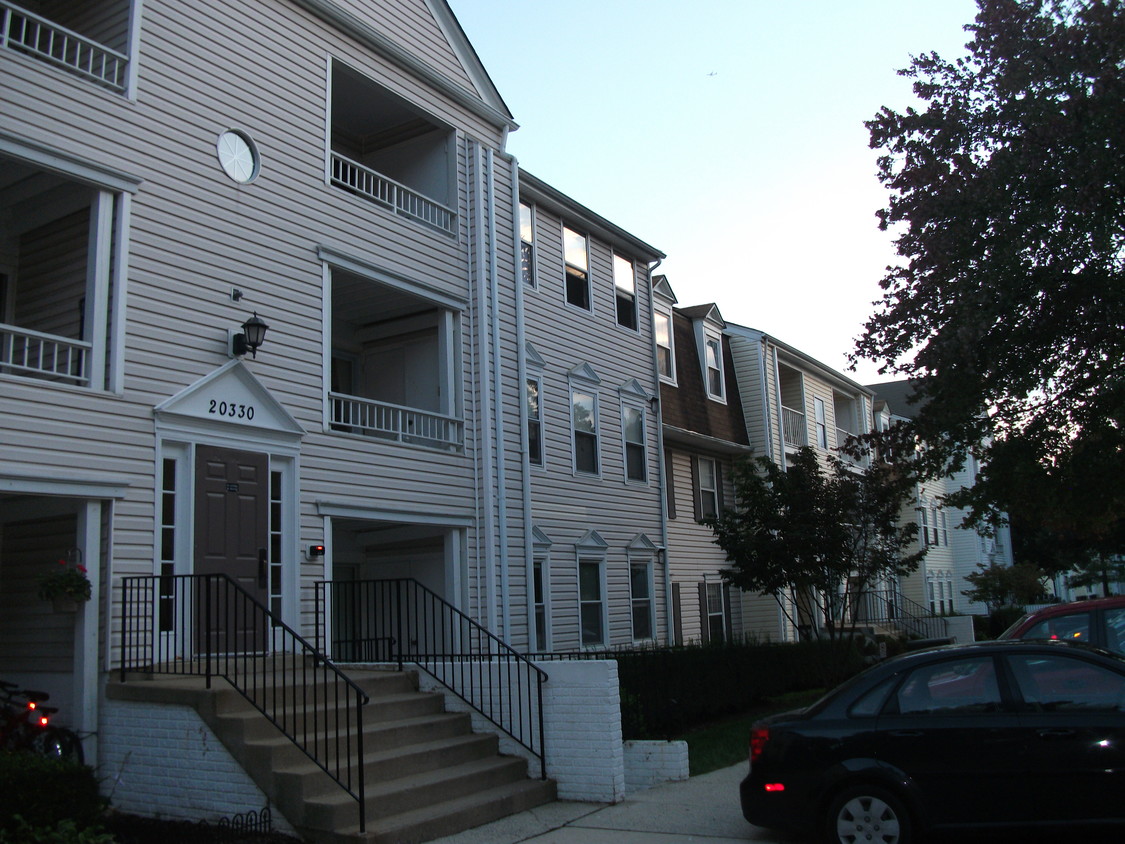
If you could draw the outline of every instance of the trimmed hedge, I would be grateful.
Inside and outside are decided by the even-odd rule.
[[[667,649],[614,652],[602,656],[617,660],[622,702],[622,727],[624,739],[666,739],[718,718],[747,710],[782,693],[825,687],[827,677],[839,681],[864,669],[863,654],[848,643],[819,640],[792,644],[721,644]]]
[[[14,834],[21,826],[15,817],[20,816],[28,826],[35,828],[53,828],[62,820],[71,820],[79,830],[99,824],[106,803],[98,792],[98,783],[91,768],[30,753],[18,752],[0,752],[0,832]],[[27,835],[25,826],[20,834]]]

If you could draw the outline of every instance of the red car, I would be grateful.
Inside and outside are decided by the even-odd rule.
[[[1024,616],[1001,635],[1001,639],[1047,639],[1080,641],[1125,655],[1125,596],[1120,596],[1047,606]]]

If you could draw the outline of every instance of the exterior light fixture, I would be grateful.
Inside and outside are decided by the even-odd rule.
[[[265,334],[269,326],[255,314],[241,325],[242,333],[235,333],[232,338],[232,354],[238,358],[249,352],[256,358],[256,350],[263,344]]]

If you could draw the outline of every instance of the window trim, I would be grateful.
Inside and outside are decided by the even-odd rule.
[[[533,555],[532,568],[531,601],[532,607],[529,637],[533,652],[548,653],[551,649],[550,582],[550,559],[548,554],[536,551]],[[543,625],[542,642],[539,638],[538,624],[540,613],[542,613]]]
[[[721,466],[717,459],[705,456],[693,455],[692,459],[692,477],[695,518],[697,522],[711,515],[705,511],[703,493],[708,492],[713,493],[715,503],[714,514],[715,518],[721,513],[723,505],[721,488],[722,484]],[[702,476],[701,465],[704,460],[713,467],[712,476],[713,487],[704,487],[702,483]]]
[[[605,647],[608,642],[608,624],[606,582],[606,557],[604,551],[586,550],[580,548],[577,555],[577,585],[576,596],[578,603],[578,628],[580,648],[591,649]],[[586,641],[583,620],[583,607],[598,605],[600,636],[598,641]],[[584,565],[597,567],[598,576],[597,580],[599,592],[597,600],[584,600],[582,594],[582,569]]]
[[[675,386],[677,385],[674,328],[674,315],[672,307],[658,303],[654,308],[654,321],[653,325],[654,343],[656,350],[656,363],[658,376],[660,381]],[[667,318],[668,332],[668,346],[661,346],[659,340],[659,333],[657,329],[656,320],[657,315]],[[670,372],[667,376],[660,371],[660,352],[661,348],[667,348]]]
[[[813,396],[815,441],[817,448],[824,450],[828,450],[828,432],[826,404],[825,400],[821,397]]]
[[[648,463],[648,422],[645,407],[623,402],[621,409],[622,459],[623,478],[626,483],[637,485],[648,485],[650,473]],[[627,416],[631,411],[639,414],[641,429],[641,441],[632,443],[628,438]],[[641,463],[642,477],[636,478],[630,476],[629,446],[639,447],[641,452]]]
[[[571,383],[570,388],[572,471],[575,476],[594,477],[600,478],[602,474],[602,465],[600,449],[599,396],[597,389],[592,385],[579,384]],[[576,424],[575,413],[575,394],[589,396],[592,400],[592,417],[594,430],[592,435],[587,432],[580,432],[585,436],[592,436],[594,444],[594,458],[595,468],[592,473],[578,468],[578,452],[579,432]]]
[[[653,562],[652,557],[643,559],[635,558],[629,559],[630,615],[630,628],[633,642],[650,642],[655,640],[657,636],[655,617],[655,602]],[[650,636],[638,638],[636,628],[636,615],[638,602],[644,602],[643,610],[647,611]],[[633,590],[634,579],[633,575],[635,569],[644,569],[644,577],[647,589],[647,595],[638,599]]]
[[[564,223],[562,225],[563,288],[565,305],[593,314],[592,287],[592,281],[590,269],[590,239],[588,234],[583,234]],[[582,239],[584,254],[584,268],[572,263],[568,259],[568,233]],[[572,269],[575,274],[584,276],[585,288],[585,305],[571,301],[570,289],[571,285],[570,280]]]
[[[705,326],[702,340],[701,359],[702,374],[704,382],[704,389],[709,400],[726,404],[726,377],[722,333],[714,330],[710,326]],[[710,375],[713,368],[717,372],[720,393],[712,392]],[[708,358],[708,353],[712,347],[713,343],[716,355],[716,367],[711,367]]]
[[[520,251],[520,270],[521,282],[530,289],[538,289],[538,252],[535,239],[537,220],[536,205],[519,201],[518,206],[518,220]],[[527,275],[524,274],[523,261],[523,248],[525,244],[529,249],[530,256]],[[527,209],[527,221],[530,240],[524,238],[524,209]]]
[[[537,469],[542,469],[546,467],[546,452],[544,434],[545,428],[543,418],[543,380],[540,375],[528,373],[525,377],[524,416],[527,427],[527,456],[529,465]],[[528,389],[532,381],[536,384],[538,416],[534,420],[531,416]],[[531,431],[534,423],[538,430],[539,459],[535,460],[532,453],[531,444]]]
[[[614,251],[611,259],[615,304],[615,312],[616,324],[621,328],[638,333],[640,332],[639,307],[637,284],[637,265],[635,260]],[[631,289],[625,290],[618,282],[618,270],[620,264],[628,264],[631,283]],[[628,296],[631,303],[631,324],[622,321],[621,307],[623,299],[623,295]]]

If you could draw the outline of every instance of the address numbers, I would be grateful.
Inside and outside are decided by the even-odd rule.
[[[253,420],[255,413],[255,409],[253,405],[249,405],[221,400],[211,399],[209,401],[208,413],[211,415],[217,415],[222,417],[249,420]]]

